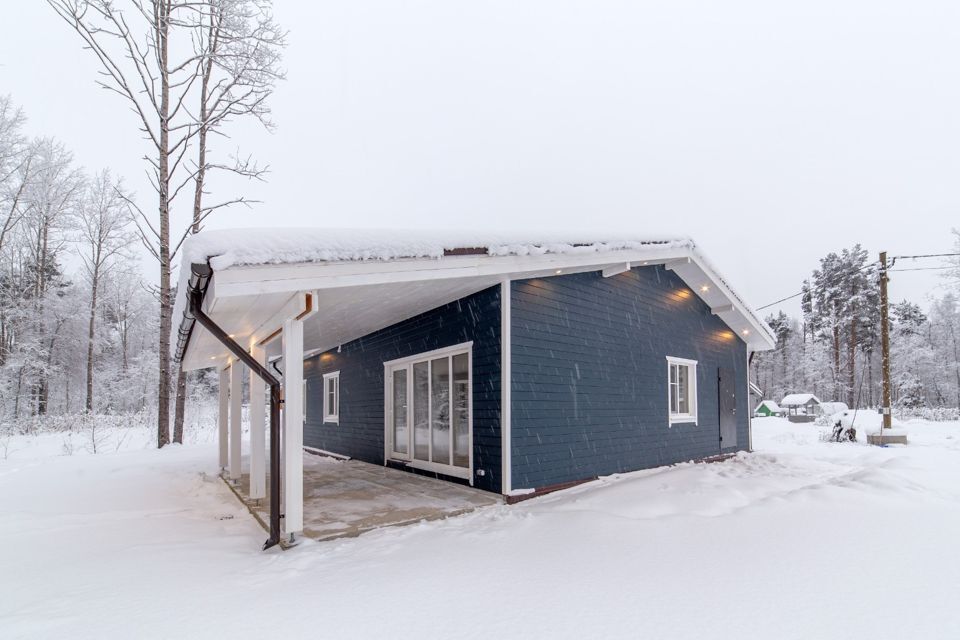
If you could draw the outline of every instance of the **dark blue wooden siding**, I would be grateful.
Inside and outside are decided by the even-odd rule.
[[[483,470],[484,475],[474,477],[474,486],[496,492],[501,489],[500,374],[500,287],[496,286],[342,345],[339,352],[335,349],[310,358],[304,363],[307,386],[307,418],[304,430],[304,444],[376,464],[384,463],[384,362],[466,342],[472,341],[474,470]],[[340,370],[340,424],[323,424],[322,419],[323,373]]]
[[[607,279],[597,272],[515,281],[512,286],[512,482],[514,489],[543,487],[598,476],[702,458],[719,454],[718,367],[732,368],[737,376],[738,449],[747,449],[748,417],[745,344],[672,272],[658,266],[637,268]],[[667,356],[698,360],[698,424],[668,424]]]

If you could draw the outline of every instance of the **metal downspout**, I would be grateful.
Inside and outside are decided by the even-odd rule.
[[[280,529],[280,410],[281,398],[280,381],[263,365],[237,343],[208,316],[202,311],[203,292],[212,272],[209,265],[193,264],[189,295],[189,313],[222,344],[270,387],[270,528],[269,537],[263,546],[264,550],[280,543],[281,534]]]

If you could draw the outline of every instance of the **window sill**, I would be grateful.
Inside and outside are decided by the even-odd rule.
[[[692,424],[696,426],[698,421],[696,416],[681,416],[671,416],[669,419],[669,423],[671,426],[675,424]]]
[[[340,423],[339,422],[338,418],[334,418],[326,417],[323,420],[323,424],[332,424],[337,425]]]

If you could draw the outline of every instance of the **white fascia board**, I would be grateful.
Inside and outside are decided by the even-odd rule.
[[[254,331],[250,337],[250,342],[254,344],[262,340],[279,329],[282,329],[283,324],[288,318],[293,317],[305,309],[305,294],[298,292],[293,295],[267,319],[262,322]]]
[[[775,340],[768,326],[743,304],[740,299],[712,269],[692,250],[688,250],[690,254],[691,264],[696,266],[717,290],[727,301],[727,305],[714,305],[717,310],[717,315],[736,332],[739,337],[746,342],[750,350],[755,351],[772,350],[775,346]],[[742,333],[742,328],[745,324],[751,333],[746,336]],[[687,284],[696,292],[695,284],[688,281]],[[725,308],[720,311],[721,306]],[[729,306],[730,310],[725,309]]]
[[[304,320],[317,312],[318,298],[316,291],[300,291],[292,294],[264,320],[260,321],[253,333],[242,332],[244,336],[236,338],[237,342],[249,349],[265,338],[282,329],[284,322],[289,319],[297,319]],[[216,356],[203,347],[215,341],[200,324],[196,323],[181,364],[181,368],[186,371],[222,366],[222,363],[229,363],[229,352],[216,342]],[[204,299],[204,311],[226,330],[232,330],[228,318],[216,317],[217,300],[211,279],[211,285]],[[307,295],[312,295],[311,307],[307,307]],[[269,313],[270,309],[264,309],[264,313]],[[198,350],[205,353],[199,355]]]
[[[727,324],[752,351],[762,351],[774,349],[775,341],[768,327],[748,308],[744,305],[736,294],[727,286],[723,280],[694,249],[682,249],[684,256],[666,262],[665,267],[673,271],[706,303],[711,307],[711,311]],[[707,291],[701,289],[702,284],[708,284]]]
[[[204,358],[194,357],[191,353],[188,345],[188,350],[180,364],[180,368],[184,371],[190,371],[211,368],[215,368],[219,370],[223,368],[226,358],[219,360],[212,360],[208,358]],[[191,338],[191,344],[195,340]]]
[[[306,292],[302,291],[295,293],[273,314],[268,319],[261,323],[251,336],[250,341],[256,343],[271,335],[283,327],[283,323],[290,318],[296,318],[305,319],[317,312],[317,296],[315,291]],[[311,307],[308,311],[306,299],[307,295],[313,295]]]
[[[328,289],[380,284],[426,281],[437,279],[491,277],[491,286],[503,278],[517,279],[553,275],[559,269],[565,274],[604,269],[614,265],[629,263],[634,267],[662,264],[675,271],[693,291],[706,301],[753,351],[771,350],[776,344],[768,327],[755,316],[691,247],[651,247],[647,250],[624,250],[578,254],[562,253],[533,256],[448,256],[438,259],[408,259],[388,261],[359,261],[328,263],[304,263],[280,265],[240,266],[231,267],[217,273],[214,297],[228,297]],[[700,294],[699,287],[704,281],[710,282],[710,294]]]
[[[664,265],[667,269],[674,270],[678,267],[690,264],[692,261],[690,254],[682,257],[671,260],[666,261]]]
[[[204,313],[208,315],[212,313],[215,306],[216,298],[216,284],[218,273],[212,273],[208,281],[207,288],[202,301],[201,306]]]
[[[615,264],[602,269],[602,277],[607,278],[615,276],[630,270],[632,265],[629,261],[621,264]]]
[[[576,254],[546,254],[537,256],[449,256],[439,259],[414,259],[391,261],[381,261],[232,267],[219,272],[217,295],[222,297],[405,282],[440,279],[490,276],[498,279],[507,275],[513,278],[549,275],[561,268],[566,274],[574,270],[598,270],[615,262],[631,262],[634,267],[662,263],[687,249],[676,247],[651,249],[646,251],[617,251]]]

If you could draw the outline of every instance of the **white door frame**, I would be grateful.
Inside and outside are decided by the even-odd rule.
[[[386,418],[385,425],[386,459],[409,461],[413,460],[412,451],[411,417],[412,399],[411,369],[409,365],[385,366],[385,414]],[[396,451],[394,439],[395,426],[394,421],[394,408],[393,404],[394,394],[394,374],[399,371],[405,371],[406,377],[407,433],[408,431],[407,454]]]
[[[473,388],[472,341],[384,362],[384,449],[385,463],[389,460],[401,460],[408,466],[445,475],[466,479],[473,486]],[[413,364],[446,356],[450,356],[465,353],[468,358],[468,381],[469,391],[467,395],[468,413],[468,468],[460,467],[416,459],[414,455],[413,394]],[[393,372],[404,368],[407,372],[407,410],[408,438],[407,455],[396,454],[394,450],[393,399]],[[454,451],[453,441],[453,414],[451,410],[450,417],[451,459]],[[452,366],[450,374],[450,401],[452,404],[454,384]],[[429,441],[432,459],[432,431]]]

